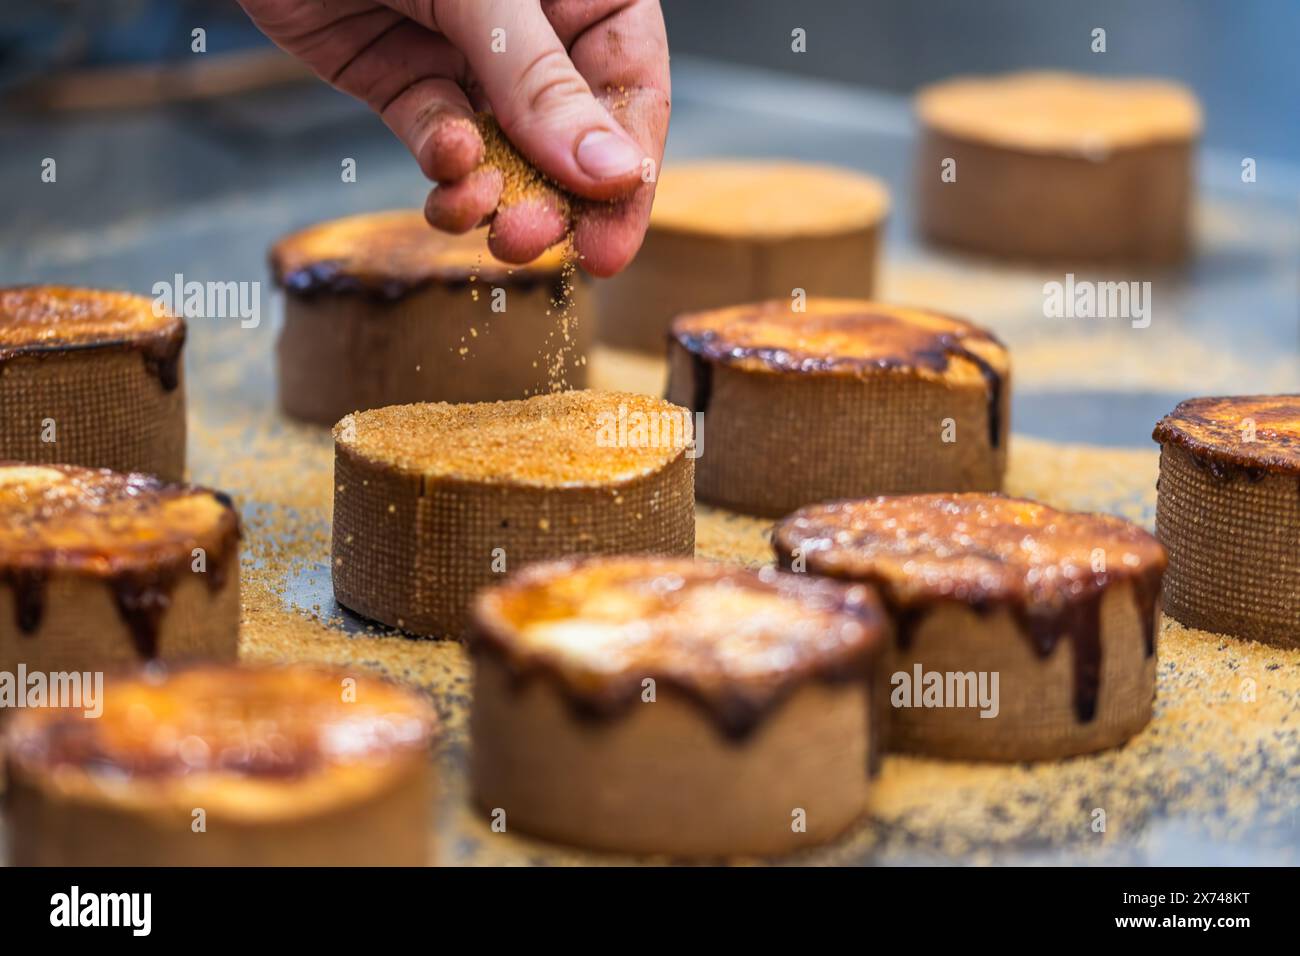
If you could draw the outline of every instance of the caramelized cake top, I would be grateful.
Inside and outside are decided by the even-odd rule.
[[[0,289],[0,358],[26,353],[95,347],[135,346],[160,352],[179,347],[184,340],[185,328],[181,319],[155,307],[154,300],[148,297],[126,293],[55,286],[20,286]]]
[[[267,789],[316,781],[342,791],[363,781],[347,779],[337,772],[351,768],[383,769],[409,759],[424,759],[437,720],[424,699],[390,682],[318,666],[297,664],[280,666],[198,665],[169,672],[151,669],[105,682],[102,716],[88,719],[80,708],[56,707],[19,711],[5,729],[6,749],[11,765],[30,775],[47,775],[52,787],[96,786],[110,792],[135,784],[154,791],[232,800],[249,812],[307,812],[311,797],[298,806]],[[314,798],[327,801],[335,797],[322,791]]]
[[[217,492],[186,485],[166,483],[152,476],[62,465],[31,465],[0,462],[0,570],[74,569],[80,573],[111,576],[135,570],[151,570],[165,564],[190,563],[192,548],[204,547],[215,561],[239,535],[239,519],[229,499]]]
[[[639,698],[645,678],[668,683],[711,706],[731,725],[744,723],[794,684],[809,679],[834,679],[864,674],[873,662],[884,631],[883,615],[870,588],[781,572],[771,567],[760,570],[681,559],[630,556],[563,560],[529,566],[499,586],[482,591],[474,604],[473,642],[502,654],[514,668],[538,667],[553,675],[565,689],[595,707],[612,709]]]
[[[989,332],[969,322],[926,310],[851,299],[809,298],[804,312],[793,312],[785,299],[680,315],[672,323],[672,336],[680,346],[708,362],[754,371],[863,377],[880,372],[913,374],[945,380],[953,384],[984,383],[992,376],[1000,380],[1010,371],[1007,349]]]
[[[1194,94],[1177,83],[1153,79],[1115,79],[1057,72],[1025,72],[989,77],[958,77],[923,88],[917,98],[917,110],[923,125],[952,136],[1033,152],[1091,155],[1108,151],[1195,138],[1201,130],[1201,111]]]
[[[801,554],[808,572],[878,585],[890,606],[912,607],[943,599],[981,607],[997,603],[1049,610],[1100,591],[1110,582],[1126,579],[1144,584],[1161,579],[1167,562],[1165,550],[1151,534],[1131,523],[1112,515],[1060,511],[1032,501],[987,493],[888,496],[825,503],[801,509],[779,523],[772,536],[779,563],[789,567]]]
[[[394,406],[353,413],[334,426],[337,447],[360,458],[408,473],[430,477],[553,488],[604,486],[626,482],[658,471],[683,455],[691,441],[693,421],[688,411],[663,400],[639,394],[572,390],[519,400],[484,403],[430,403]]]
[[[276,283],[295,294],[364,292],[395,299],[430,283],[462,283],[474,280],[500,285],[512,282],[526,284],[559,278],[564,265],[562,253],[554,248],[527,265],[511,265],[496,259],[488,249],[486,227],[460,236],[440,232],[432,228],[418,210],[402,210],[357,215],[314,225],[280,239],[271,249],[270,261]]]
[[[1184,448],[1196,459],[1214,466],[1293,476],[1300,475],[1300,395],[1277,395],[1192,398],[1182,402],[1154,426],[1153,438],[1162,445],[1171,444]]]
[[[658,179],[651,219],[653,229],[745,238],[773,238],[830,234],[873,226],[887,215],[889,204],[888,193],[879,181],[851,170],[811,164],[731,160],[666,165]]]

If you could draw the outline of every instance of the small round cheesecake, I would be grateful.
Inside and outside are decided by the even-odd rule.
[[[465,402],[510,399],[586,384],[585,356],[590,335],[587,285],[557,249],[522,267],[497,261],[488,250],[486,228],[459,237],[432,230],[418,210],[365,214],[319,224],[280,239],[270,252],[274,280],[285,292],[284,323],[277,348],[280,403],[287,414],[299,420],[330,426],[352,411],[423,401]]]
[[[239,519],[230,499],[221,493],[186,485],[165,483],[152,476],[63,466],[0,463],[0,670],[13,671],[20,663],[30,671],[82,671],[118,668],[141,660],[194,658],[235,659],[239,626]]]
[[[658,180],[649,230],[637,258],[621,275],[597,285],[600,341],[612,346],[662,355],[671,319],[684,312],[772,298],[790,300],[796,289],[810,295],[866,298],[874,292],[877,254],[890,200],[881,182],[851,170],[801,163],[719,160],[667,166]]]
[[[532,566],[477,597],[471,639],[475,679],[471,718],[473,787],[481,809],[513,828],[558,841],[601,849],[691,857],[779,854],[827,841],[848,827],[864,811],[881,713],[876,663],[887,624],[871,589],[764,569],[760,571],[681,559],[622,557],[561,560]]]
[[[810,299],[804,312],[792,312],[788,302],[780,300],[683,315],[674,320],[670,342],[668,399],[704,415],[704,452],[697,463],[697,495],[703,501],[755,515],[780,516],[810,502],[871,494],[934,491],[988,491],[1000,489],[1005,468],[1010,399],[1010,362],[1005,348],[992,334],[968,322],[928,311],[859,300]]]
[[[182,356],[186,330],[183,320],[155,306],[154,299],[125,293],[52,286],[26,286],[0,289],[0,460],[69,464],[155,474],[167,480],[181,480],[186,466],[186,424]]]
[[[334,592],[340,604],[358,614],[413,633],[442,637],[462,637],[473,592],[528,562],[572,554],[656,553],[687,556],[694,552],[693,435],[690,413],[659,399],[633,394],[582,391],[551,394],[513,402],[397,406],[349,415],[335,427],[335,491],[332,554]]]
[[[890,671],[890,747],[902,751],[962,759],[1015,760],[1053,759],[1118,746],[1149,723],[1156,686],[1156,631],[1165,554],[1158,540],[1142,529],[1115,516],[1060,511],[1038,503],[996,495],[958,494],[897,496],[825,503],[800,510],[777,524],[773,539],[778,562],[785,567],[877,587],[894,622],[895,638]]]
[[[1300,410],[1300,394],[1194,398],[1181,403],[1158,423],[1152,436],[1161,446],[1156,522],[1157,534],[1168,551],[1170,564],[1165,597],[1168,614],[1188,626],[1287,647],[1300,647]]]
[[[1146,79],[1108,79],[1052,72],[1029,72],[982,78],[960,77],[925,87],[917,97],[917,111],[922,132],[916,165],[919,231],[932,241],[980,253],[1035,260],[1124,260],[1173,263],[1189,253],[1194,186],[1193,153],[1202,126],[1199,105],[1191,92],[1176,83]]]
[[[9,781],[9,851],[14,865],[94,866],[425,865],[430,859],[432,772],[428,750],[437,721],[425,699],[384,680],[311,666],[247,667],[204,665],[168,673],[160,669],[108,680],[94,716],[81,706],[22,710],[7,724],[3,741]]]

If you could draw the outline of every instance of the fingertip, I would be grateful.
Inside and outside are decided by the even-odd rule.
[[[495,257],[506,262],[520,264],[529,262],[563,239],[568,231],[568,218],[554,202],[538,198],[529,198],[498,210],[489,233],[489,248]]]
[[[420,149],[420,166],[426,176],[434,181],[445,182],[460,180],[466,177],[482,162],[484,154],[484,144],[472,116],[457,110],[446,109],[431,123],[425,140]]]
[[[455,182],[443,183],[431,190],[425,203],[425,216],[431,225],[440,230],[458,234],[467,232],[483,223],[492,213],[500,199],[503,181],[501,171],[490,168],[484,168],[475,171]]]
[[[580,257],[583,269],[591,275],[602,278],[614,275],[621,271],[634,259],[644,240],[645,228],[639,217],[631,218],[625,204],[590,204],[575,220],[573,231],[573,244]]]

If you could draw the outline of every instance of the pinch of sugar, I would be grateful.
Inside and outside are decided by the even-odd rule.
[[[538,170],[522,156],[506,136],[493,115],[485,112],[476,115],[476,124],[484,144],[484,154],[479,168],[497,169],[502,175],[502,189],[498,210],[526,200],[535,199],[553,205],[567,221],[570,211],[570,201],[567,193]]]

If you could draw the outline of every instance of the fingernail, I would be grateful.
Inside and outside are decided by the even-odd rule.
[[[601,180],[623,177],[639,169],[642,159],[641,152],[623,137],[604,130],[594,130],[587,133],[579,143],[576,154],[578,164],[588,175]]]

